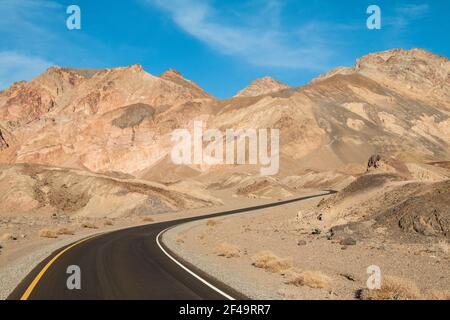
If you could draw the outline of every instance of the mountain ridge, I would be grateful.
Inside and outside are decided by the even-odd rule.
[[[255,80],[256,84],[268,84],[243,95],[221,101],[208,94],[194,82],[186,79],[177,71],[170,69],[158,76],[147,73],[140,65],[94,70],[52,67],[32,81],[16,83],[0,94],[0,124],[5,142],[0,153],[0,162],[13,163],[27,162],[48,165],[66,166],[94,171],[115,171],[139,176],[143,172],[149,177],[152,169],[157,170],[161,160],[167,158],[171,149],[170,133],[176,128],[192,128],[193,121],[202,119],[209,128],[280,128],[281,158],[286,160],[293,172],[309,169],[322,171],[335,170],[342,166],[364,163],[372,153],[386,153],[422,161],[439,161],[449,159],[450,133],[450,65],[448,59],[420,49],[407,50],[395,49],[368,55],[358,59],[354,67],[338,68],[318,77],[305,86],[292,88],[268,77]],[[199,167],[191,166],[193,170],[178,170],[203,174],[219,170],[235,170],[228,166]]]

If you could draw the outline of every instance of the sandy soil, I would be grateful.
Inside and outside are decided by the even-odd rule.
[[[380,266],[382,276],[397,276],[414,282],[425,293],[431,290],[450,290],[450,253],[447,241],[411,244],[397,243],[381,235],[362,240],[342,242],[328,239],[324,231],[304,228],[304,221],[297,218],[298,211],[305,211],[316,208],[321,198],[300,202],[279,207],[209,221],[194,222],[171,230],[164,236],[165,243],[178,255],[208,273],[240,291],[251,298],[308,299],[357,299],[359,290],[366,288],[367,268],[372,265]],[[255,255],[262,251],[269,251],[279,258],[279,270],[267,270],[255,266]],[[314,282],[308,281],[296,285],[288,283],[304,272],[325,280],[323,288],[314,288]],[[288,265],[282,268],[284,262]]]

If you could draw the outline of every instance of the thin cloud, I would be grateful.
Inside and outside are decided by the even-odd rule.
[[[40,1],[32,0],[1,0],[0,5],[1,18],[0,21],[0,35],[2,42],[0,45],[0,90],[6,88],[14,82],[24,80],[30,80],[47,69],[52,63],[49,59],[45,58],[45,51],[48,50],[49,44],[54,37],[53,33],[49,31],[47,24],[48,18],[63,7],[56,2],[44,0]]]
[[[391,26],[402,29],[407,27],[416,21],[421,19],[425,17],[429,11],[430,8],[428,4],[406,4],[401,6],[400,6],[395,9],[395,15],[385,19],[385,24]]]
[[[109,52],[102,43],[83,32],[69,31],[66,27],[66,5],[50,0],[0,0],[0,54],[0,87],[3,88],[18,80],[29,80],[46,69],[51,64],[78,65],[87,61],[94,66],[105,65],[106,55],[96,57],[97,51]]]
[[[0,90],[5,88],[14,82],[22,80],[29,80],[38,75],[52,65],[52,63],[44,59],[37,57],[24,55],[16,52],[10,51],[2,51],[0,54]]]
[[[288,32],[279,28],[280,1],[270,1],[268,7],[264,7],[255,15],[261,15],[259,23],[246,24],[235,19],[231,21],[208,2],[197,0],[146,0],[150,4],[167,12],[175,24],[184,31],[222,54],[236,56],[243,58],[251,64],[262,66],[316,70],[322,70],[326,68],[331,52],[319,39],[318,33],[312,40],[313,35],[308,35],[308,42],[302,40],[300,32]],[[251,19],[253,22],[258,19]],[[300,25],[298,31],[302,29]]]
[[[407,4],[397,8],[397,12],[406,16],[410,18],[420,18],[424,16],[429,10],[429,5],[427,4]]]

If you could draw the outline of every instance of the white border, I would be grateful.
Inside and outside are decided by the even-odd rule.
[[[156,241],[159,247],[163,252],[168,257],[183,269],[191,275],[193,276],[204,284],[206,285],[229,300],[237,300],[216,287],[186,267],[178,261],[165,250],[160,243],[159,239],[162,234],[173,227],[169,227],[169,228],[162,230],[156,237]]]

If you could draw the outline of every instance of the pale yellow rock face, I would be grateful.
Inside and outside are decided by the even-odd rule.
[[[289,86],[276,80],[269,77],[262,77],[264,78],[257,79],[250,84],[245,88],[238,93],[235,97],[250,97],[262,95],[270,93],[275,92],[289,88]]]

